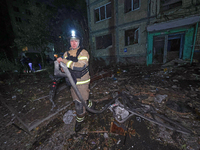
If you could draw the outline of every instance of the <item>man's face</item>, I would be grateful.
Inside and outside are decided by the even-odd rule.
[[[73,39],[74,40],[70,40],[71,47],[72,49],[76,49],[79,45],[79,40]]]

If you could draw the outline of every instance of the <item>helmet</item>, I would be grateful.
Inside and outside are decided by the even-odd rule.
[[[74,40],[78,40],[79,42],[79,46],[82,47],[83,47],[82,42],[83,40],[80,34],[79,33],[81,32],[76,33],[75,30],[73,30],[71,31],[70,40],[68,41]]]
[[[73,40],[79,40],[80,42],[80,37],[77,35],[76,34],[74,30],[72,30],[71,33],[70,41]]]

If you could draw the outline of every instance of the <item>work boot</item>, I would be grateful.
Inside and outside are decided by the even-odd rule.
[[[75,128],[75,132],[79,132],[82,128],[81,126],[81,122],[76,121]]]

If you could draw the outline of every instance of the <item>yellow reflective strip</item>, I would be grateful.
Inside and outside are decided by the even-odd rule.
[[[84,117],[80,117],[76,116],[77,119],[84,119]]]
[[[77,122],[82,122],[84,120],[84,116],[83,118],[76,117]]]
[[[77,85],[84,84],[90,82],[90,79],[83,81],[79,81],[75,84]]]
[[[92,103],[89,103],[88,107],[90,108],[92,105]]]
[[[85,56],[81,56],[77,59],[80,60],[84,60],[85,58],[88,62],[88,58]]]
[[[64,57],[67,58],[67,56]]]
[[[70,68],[70,64],[71,65],[73,61],[72,62],[71,60],[67,62],[67,67]]]
[[[91,107],[92,105],[92,101],[90,99],[89,102],[88,107]]]

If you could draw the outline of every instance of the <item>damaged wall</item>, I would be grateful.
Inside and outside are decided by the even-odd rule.
[[[145,31],[146,29],[148,4],[147,6],[147,0],[143,4],[139,1],[137,8],[131,11],[125,12],[125,1],[123,0],[113,1],[115,0],[101,0],[97,1],[91,0],[87,0],[88,8],[88,12],[91,12],[88,14],[91,33],[90,31],[91,40],[90,40],[92,51],[92,55],[96,58],[103,58],[106,62],[106,64],[113,62],[133,63],[137,62],[138,63],[145,63],[146,59],[146,37],[147,35]],[[100,11],[103,6],[107,6],[111,2],[111,10],[112,16],[109,18],[104,18],[106,19],[96,21],[95,10],[99,9]],[[97,42],[98,37],[103,37],[108,34],[112,34],[112,45],[101,49],[97,47]],[[129,30],[132,31],[135,37],[130,37],[130,41],[132,40],[131,38],[136,38],[137,42],[125,44],[125,37],[129,38],[129,35],[125,36]],[[112,59],[112,61],[109,60]],[[101,11],[100,13],[101,16]]]
[[[195,36],[197,35],[196,39],[196,43],[198,43],[199,39],[199,31],[197,30],[198,35],[197,33],[196,35],[196,25],[200,20],[200,4],[197,3],[197,1],[187,0],[178,1],[179,2],[179,4],[176,3],[177,1],[171,1],[169,2],[173,4],[168,5],[170,3],[161,0],[157,2],[157,14],[155,18],[150,19],[150,23],[147,27],[148,35],[147,58],[147,65],[154,63],[165,63],[171,60],[171,58],[175,59],[192,60],[194,55],[198,60],[199,54],[198,56],[195,49],[194,54],[193,56],[193,47]],[[162,49],[156,48],[154,38],[158,36],[158,35],[162,35],[163,37],[165,36]],[[161,55],[162,59],[160,62],[157,58],[158,53],[159,53],[161,52],[160,57]],[[174,47],[175,42],[179,42],[177,44],[177,49],[172,49],[172,47]],[[173,53],[176,54],[176,57],[172,57]],[[182,35],[179,38],[178,35]],[[165,7],[168,6],[170,7]],[[195,48],[196,50],[196,45]]]
[[[128,1],[124,0],[87,0],[88,8],[88,18],[90,29],[90,43],[92,51],[92,55],[96,58],[102,58],[107,64],[115,62],[130,63],[146,63],[147,65],[152,63],[153,56],[149,56],[153,53],[153,47],[151,50],[147,49],[153,45],[153,39],[148,39],[151,37],[147,35],[156,32],[152,30],[150,32],[147,27],[161,23],[167,23],[171,21],[188,18],[191,18],[200,14],[200,4],[195,0],[179,0],[174,1],[150,0],[140,1],[135,4],[134,8],[127,4]],[[169,50],[168,57],[163,55],[163,60],[165,60],[160,63],[164,63],[174,58],[172,53],[176,53],[177,57],[183,59],[191,59],[191,47],[193,42],[194,36],[194,30],[195,24],[198,20],[197,18],[196,22],[185,26],[183,24],[177,27],[173,27],[169,28],[168,24],[163,24],[167,29],[160,30],[158,34],[168,33],[170,39],[165,41],[165,54]],[[112,40],[111,45],[105,44],[108,40],[104,39],[109,34],[113,35],[112,36]],[[179,42],[180,43],[179,50],[175,50],[170,47],[175,47],[170,43],[176,43]],[[172,32],[169,30],[173,30],[174,34],[182,34],[180,38],[174,35],[170,35]],[[108,8],[110,8],[112,16],[105,17],[107,12],[110,13]],[[195,43],[199,43],[199,33],[198,31],[197,42]],[[98,47],[100,44],[108,46],[106,47],[102,46]],[[100,42],[96,39],[101,39],[101,42]],[[183,34],[178,31],[182,30]],[[100,19],[101,16],[104,19]],[[175,29],[178,32],[174,32]]]

